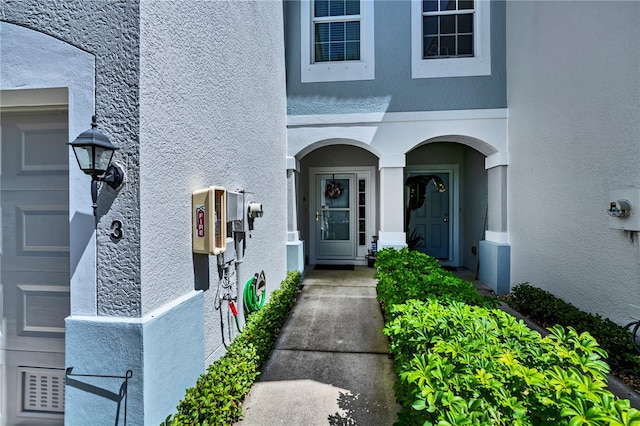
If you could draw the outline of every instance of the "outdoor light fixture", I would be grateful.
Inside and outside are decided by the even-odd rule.
[[[73,142],[69,143],[73,149],[80,168],[83,172],[92,177],[91,188],[92,204],[94,215],[96,215],[97,205],[98,182],[106,182],[111,188],[116,189],[122,184],[124,177],[124,171],[118,166],[111,163],[113,152],[119,148],[114,146],[104,134],[97,129],[96,117],[93,115],[92,120],[91,129],[80,134]]]

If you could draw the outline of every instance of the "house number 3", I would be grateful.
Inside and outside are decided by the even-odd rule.
[[[111,225],[111,229],[112,231],[110,235],[113,239],[119,240],[123,238],[124,234],[122,229],[123,225],[121,221],[119,220],[114,220]]]

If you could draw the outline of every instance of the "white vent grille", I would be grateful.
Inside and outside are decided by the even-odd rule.
[[[23,411],[31,412],[54,413],[64,413],[64,393],[65,377],[64,370],[33,368],[21,368],[21,373],[23,381]]]

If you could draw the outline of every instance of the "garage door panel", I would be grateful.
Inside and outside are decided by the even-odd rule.
[[[43,256],[68,256],[69,250],[69,231],[68,208],[64,205],[42,205],[16,205],[17,252],[18,256],[38,255]]]
[[[45,204],[61,200],[67,193],[56,193],[42,194],[41,203],[37,204],[26,204],[30,199],[24,193],[8,194],[3,191],[2,221],[3,225],[3,270],[24,270],[28,269],[58,271],[68,271],[69,265],[69,235],[68,204]]]
[[[11,143],[4,143],[2,149],[2,161],[3,187],[16,190],[53,189],[66,190],[68,183],[69,151],[67,146],[68,134],[66,127],[66,117],[63,122],[61,112],[50,114],[37,114],[32,117],[22,114],[5,114],[2,120],[2,133],[3,141],[11,141]]]
[[[69,150],[66,112],[33,112],[29,113],[2,113],[2,125],[0,197],[1,205],[2,235],[0,241],[2,245],[0,295],[2,302],[2,338],[0,342],[0,359],[5,360],[0,377],[0,391],[8,397],[0,415],[0,422],[15,425],[39,425],[62,424],[63,415],[64,369],[64,319],[70,314],[68,176]]]
[[[28,271],[3,271],[2,279],[11,285],[2,285],[2,294],[4,301],[3,312],[5,320],[4,324],[5,344],[7,349],[21,349],[51,351],[64,351],[64,320],[70,313],[70,293],[68,283],[68,275],[64,273]]]

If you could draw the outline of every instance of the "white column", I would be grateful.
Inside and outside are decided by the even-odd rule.
[[[304,272],[304,242],[300,240],[300,233],[298,227],[297,194],[297,190],[299,170],[299,162],[293,157],[287,157],[287,270]]]
[[[486,240],[493,241],[499,243],[508,243],[507,214],[507,165],[499,165],[487,169],[488,190],[487,199],[488,204]]]
[[[299,240],[299,234],[297,216],[297,192],[296,188],[297,184],[297,178],[298,172],[293,169],[288,169],[287,172],[287,241],[295,241]]]
[[[479,242],[479,279],[490,287],[498,294],[504,294],[510,292],[510,248],[507,219],[507,164],[493,164],[487,168],[488,189],[487,200],[488,204],[487,217],[487,229],[485,233],[485,240]]]
[[[386,247],[402,248],[406,246],[406,235],[404,231],[404,173],[405,159],[404,155],[395,155],[391,157],[380,157],[380,226],[378,246],[380,249]]]

